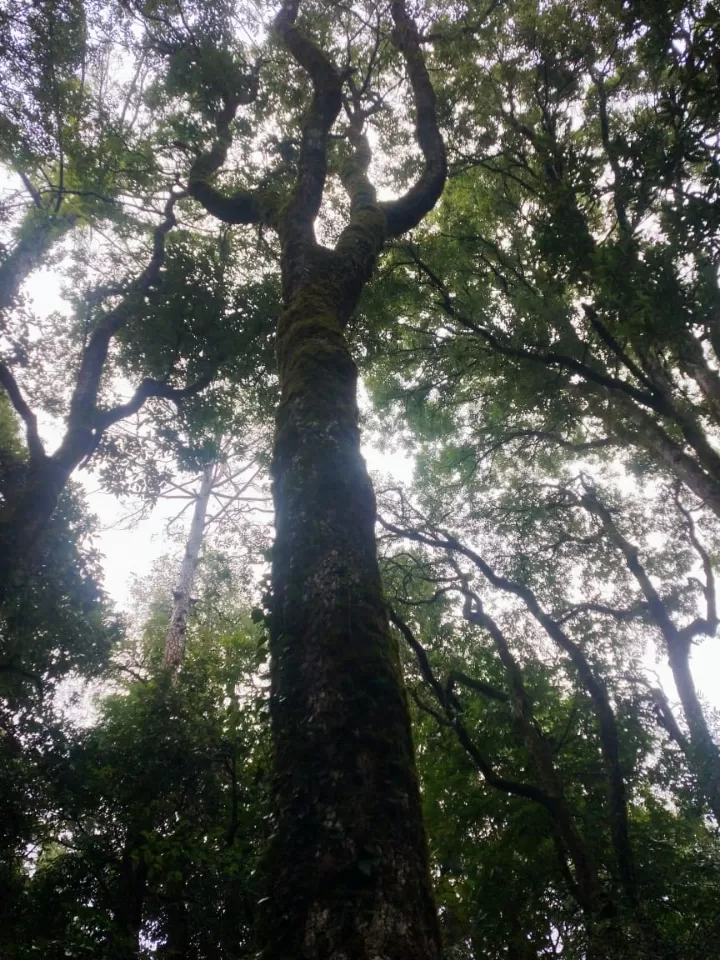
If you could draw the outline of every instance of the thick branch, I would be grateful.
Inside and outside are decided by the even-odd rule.
[[[506,703],[509,701],[509,695],[504,691],[485,682],[469,676],[462,671],[454,670],[449,674],[448,681],[448,689],[452,689],[452,687],[455,683],[459,683],[491,699]]]
[[[111,340],[120,329],[126,324],[138,302],[158,282],[165,257],[166,236],[176,224],[174,209],[177,202],[187,194],[181,193],[172,193],[166,202],[163,221],[154,229],[152,255],[147,265],[131,284],[126,295],[119,304],[102,317],[93,331],[83,352],[77,377],[70,404],[67,430],[62,444],[54,457],[71,470],[85,457],[96,441],[94,437],[97,398]]]
[[[177,403],[196,395],[208,386],[212,381],[214,373],[208,372],[192,384],[184,388],[174,388],[168,383],[147,378],[142,381],[129,401],[105,411],[98,411],[94,419],[95,431],[102,434],[109,426],[138,412],[148,399],[154,397],[165,399]]]
[[[52,245],[71,229],[78,219],[77,215],[65,214],[50,216],[43,210],[33,208],[23,223],[23,230],[19,240],[0,264],[0,315],[13,306],[23,282],[29,274],[41,264]]]
[[[533,591],[523,584],[517,583],[499,575],[476,552],[460,543],[456,538],[444,531],[432,537],[415,530],[403,529],[379,517],[379,522],[387,529],[401,536],[432,547],[445,549],[463,555],[475,565],[492,585],[521,599],[534,619],[541,625],[548,635],[569,657],[594,704],[598,721],[600,738],[608,781],[609,802],[613,843],[625,889],[629,899],[635,901],[635,886],[628,826],[626,790],[619,759],[619,742],[616,720],[606,688],[596,676],[582,650],[541,607]]]
[[[28,448],[31,459],[41,459],[46,455],[39,435],[36,416],[27,403],[11,371],[4,363],[0,363],[0,383],[5,389],[15,410],[25,423]]]
[[[424,158],[424,169],[419,179],[405,195],[399,199],[382,204],[387,220],[387,237],[397,237],[415,227],[434,206],[442,193],[447,175],[447,163],[444,143],[437,121],[435,93],[427,69],[421,47],[417,26],[407,12],[404,0],[393,0],[391,8],[394,25],[392,36],[393,42],[403,55],[412,89],[416,112],[415,136]]]
[[[627,565],[639,585],[646,600],[651,617],[669,642],[679,640],[679,634],[669,615],[665,605],[640,561],[638,549],[627,540],[620,532],[613,520],[610,511],[598,500],[594,490],[587,487],[581,501],[588,511],[599,518],[611,542],[619,548],[625,559]]]
[[[630,235],[630,230],[624,198],[624,179],[617,152],[610,138],[609,118],[607,108],[607,96],[603,76],[596,70],[591,68],[590,73],[592,79],[596,86],[598,98],[601,140],[613,173],[614,182],[613,187],[613,200],[620,230],[620,236],[627,239]]]
[[[660,726],[664,728],[672,740],[674,740],[683,751],[687,754],[689,746],[687,739],[682,732],[679,726],[664,692],[659,688],[652,688],[650,692],[653,702],[655,716]]]
[[[267,200],[261,191],[240,191],[227,195],[212,185],[211,180],[224,164],[232,142],[231,124],[240,105],[253,102],[257,94],[259,65],[246,77],[244,86],[223,96],[223,106],[215,117],[216,137],[210,149],[197,157],[190,170],[188,181],[188,193],[210,213],[222,221],[235,224],[269,223],[272,217]]]
[[[371,154],[367,138],[356,126],[352,125],[348,134],[354,148],[353,156],[342,166],[341,180],[351,202],[350,222],[340,235],[334,251],[343,285],[342,306],[342,318],[345,322],[352,314],[364,286],[370,276],[385,239],[386,231],[386,219],[376,198],[376,192],[367,175]]]
[[[557,434],[548,431],[528,429],[518,429],[503,435],[494,446],[495,448],[519,439],[536,439],[553,443],[565,449],[579,453],[619,445],[619,440],[614,437],[608,437],[582,442],[576,442],[570,441]]]
[[[313,93],[311,103],[303,119],[297,177],[290,202],[282,219],[284,230],[290,231],[289,242],[295,234],[305,242],[314,243],[313,224],[321,205],[327,170],[327,152],[329,132],[341,109],[343,77],[320,48],[311,41],[295,26],[300,0],[285,0],[274,22],[274,29],[295,60],[308,74],[312,83]]]
[[[715,576],[712,561],[707,551],[698,539],[694,521],[689,510],[686,510],[680,501],[679,489],[676,489],[675,498],[676,505],[685,519],[689,538],[702,563],[705,578],[705,582],[702,587],[706,603],[706,618],[697,618],[680,632],[689,639],[702,633],[712,636],[717,630],[719,623],[718,619]]]

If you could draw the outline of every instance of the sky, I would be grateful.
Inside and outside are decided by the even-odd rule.
[[[151,572],[153,565],[171,547],[166,531],[167,521],[178,512],[178,501],[161,501],[148,517],[133,525],[123,521],[133,510],[132,505],[120,503],[115,497],[101,489],[95,476],[89,471],[77,471],[75,477],[85,488],[90,509],[98,518],[100,529],[95,545],[102,554],[106,591],[121,609],[130,610],[133,605],[132,587],[135,577],[143,578]],[[701,643],[693,649],[692,670],[699,691],[716,710],[720,711],[720,637],[701,639]],[[37,315],[45,315],[63,306],[60,292],[61,277],[48,270],[40,270],[27,283],[27,292]],[[363,453],[370,469],[404,482],[411,482],[413,468],[412,459],[399,453],[385,454],[372,445],[365,436],[363,444]],[[648,671],[656,674],[672,703],[678,702],[670,670],[662,657],[658,658],[654,651],[648,651],[645,662]],[[46,424],[44,432],[49,439],[54,429]]]

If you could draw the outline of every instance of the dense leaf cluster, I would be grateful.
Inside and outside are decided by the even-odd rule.
[[[257,917],[272,925],[265,872],[270,845],[276,878],[304,876],[320,890],[350,847],[338,823],[298,812],[295,837],[327,836],[327,848],[285,868],[278,857],[265,632],[278,662],[300,648],[285,626],[303,606],[305,566],[280,550],[345,487],[348,518],[373,511],[359,456],[344,476],[332,473],[355,425],[355,367],[344,340],[346,328],[367,389],[366,434],[383,452],[413,457],[413,481],[377,477],[378,541],[387,606],[407,688],[444,954],[453,959],[710,960],[720,936],[720,724],[697,665],[718,640],[716,574],[720,545],[720,10],[708,0],[424,3],[409,18],[403,3],[258,3],[196,0],[5,0],[0,5],[0,630],[0,956],[232,960],[256,954]],[[198,506],[195,476],[213,476],[215,533],[201,525],[181,591],[174,558],[134,591],[134,610],[121,619],[104,593],[94,522],[71,475],[81,467],[144,517],[167,495]],[[385,625],[343,564],[317,588],[342,594],[342,624],[352,637],[337,701],[371,703],[381,683],[364,675]],[[280,513],[273,594],[264,561],[271,411],[281,395],[273,474]],[[382,845],[366,838],[342,876],[363,897],[387,867]],[[318,717],[284,733],[283,777],[301,793],[332,778],[286,746]],[[347,724],[347,753],[326,755],[359,791],[386,757],[366,757]],[[32,296],[53,277],[61,282],[58,309],[45,315]],[[331,527],[320,520],[302,555],[309,566]],[[372,800],[392,826],[397,797]],[[357,548],[337,541],[321,565]],[[289,685],[275,711],[302,691]]]

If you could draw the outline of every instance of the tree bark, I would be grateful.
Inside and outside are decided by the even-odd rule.
[[[641,562],[637,548],[625,538],[616,525],[609,510],[598,500],[593,491],[587,490],[582,504],[599,518],[612,543],[616,545],[623,555],[628,568],[635,578],[647,602],[651,619],[659,630],[665,641],[669,661],[690,735],[690,741],[685,747],[686,758],[698,781],[716,820],[720,825],[720,751],[711,734],[699,700],[690,669],[692,626],[682,631],[675,626],[664,603]],[[702,550],[708,578],[709,598],[708,620],[699,621],[705,630],[715,631],[717,625],[714,596],[714,580],[709,558]],[[693,538],[696,549],[700,549],[698,542]]]
[[[300,0],[284,0],[274,22],[274,31],[312,84],[312,97],[303,119],[294,188],[281,204],[262,192],[226,196],[207,181],[225,161],[234,101],[228,97],[218,115],[216,143],[193,164],[188,189],[211,213],[233,223],[263,222],[277,230],[280,239],[284,305],[276,333],[281,401],[277,416],[273,472],[276,525],[271,633],[271,719],[275,752],[273,789],[276,824],[266,863],[269,893],[259,931],[265,960],[401,960],[435,960],[439,955],[439,931],[432,893],[408,711],[396,643],[390,630],[376,553],[374,493],[359,448],[356,369],[343,332],[386,239],[414,227],[435,204],[445,183],[446,159],[435,111],[435,97],[422,53],[418,29],[401,0],[392,0],[392,42],[404,61],[416,108],[415,135],[425,163],[416,183],[398,201],[380,204],[367,174],[372,154],[363,130],[366,117],[359,93],[347,98],[349,156],[339,175],[350,200],[350,219],[333,249],[318,245],[313,227],[323,201],[330,131],[341,110],[346,75],[337,69],[325,52],[296,26]]]
[[[16,465],[17,483],[3,490],[3,503],[0,509],[0,599],[7,596],[25,564],[31,557],[41,535],[50,520],[71,473],[54,459],[44,455],[36,460]]]
[[[690,736],[685,752],[690,765],[695,772],[700,786],[716,821],[720,826],[720,752],[711,734],[701,705],[699,700],[690,668],[690,642],[678,636],[668,643],[668,658],[683,710]]]
[[[332,286],[319,280],[303,285],[286,305],[277,330],[282,399],[277,418],[273,472],[277,527],[273,568],[272,667],[271,716],[276,758],[274,788],[277,822],[268,861],[270,904],[263,938],[267,960],[344,957],[348,960],[422,960],[439,957],[439,935],[431,887],[409,718],[397,647],[389,628],[376,553],[374,493],[360,452],[356,393],[357,371],[346,344]]]
[[[178,580],[173,595],[173,604],[170,622],[166,636],[163,661],[163,667],[173,675],[177,673],[183,658],[186,642],[187,624],[191,603],[191,593],[195,578],[202,546],[208,505],[214,482],[214,463],[206,466],[196,498],[189,534]]]
[[[118,897],[114,911],[114,919],[116,935],[111,948],[111,960],[131,960],[138,957],[140,947],[139,942],[147,889],[148,869],[139,846],[140,836],[136,830],[130,830],[124,844],[120,866]]]

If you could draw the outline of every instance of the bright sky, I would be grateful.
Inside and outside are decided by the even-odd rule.
[[[110,596],[124,609],[132,606],[131,586],[134,575],[142,578],[148,574],[156,560],[167,550],[169,545],[165,529],[167,522],[178,510],[177,501],[160,501],[150,517],[129,528],[120,521],[129,511],[111,495],[102,491],[91,473],[79,470],[75,476],[86,488],[91,511],[100,519],[101,531],[96,544],[104,557],[105,585]],[[703,641],[693,652],[692,667],[698,689],[716,709],[720,710],[720,639],[710,638]],[[45,270],[35,274],[27,287],[35,311],[41,315],[57,309],[61,304],[59,276]],[[370,470],[392,475],[408,483],[412,477],[412,460],[398,453],[387,455],[365,442],[363,449]],[[648,669],[657,673],[672,703],[677,699],[670,671],[663,659],[656,663],[654,655],[648,655],[646,662]]]

